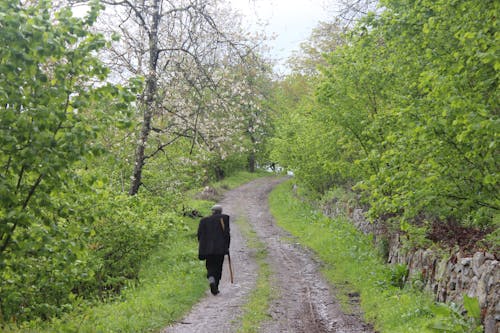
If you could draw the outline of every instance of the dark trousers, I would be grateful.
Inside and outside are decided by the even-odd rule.
[[[217,287],[218,285],[222,275],[222,271],[224,259],[224,255],[208,255],[207,257],[206,255],[206,259],[207,279],[208,277],[213,276],[216,282]]]

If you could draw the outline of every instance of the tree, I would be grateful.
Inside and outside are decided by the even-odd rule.
[[[346,35],[347,29],[341,26],[340,21],[336,20],[332,22],[319,22],[318,24],[313,30],[308,40],[302,43],[301,43],[299,51],[294,52],[288,61],[290,63],[293,72],[311,76],[319,74],[318,67],[325,66],[327,63],[325,56],[345,44],[346,40]]]
[[[358,22],[361,19],[367,15],[376,11],[381,1],[377,0],[339,0],[341,1],[335,2],[334,6],[339,8],[338,11],[338,18],[342,21],[344,26],[354,27]]]
[[[291,168],[296,176],[301,179],[311,188],[319,192],[325,192],[335,181],[341,182],[349,177],[341,173],[339,169],[346,170],[333,165],[346,163],[342,160],[341,152],[347,153],[346,149],[339,149],[336,145],[339,130],[338,126],[332,123],[326,116],[329,112],[319,110],[322,106],[316,102],[314,95],[320,76],[320,68],[328,66],[327,55],[342,48],[347,42],[346,30],[340,26],[340,20],[329,22],[320,22],[306,42],[302,43],[299,51],[293,54],[289,61],[293,72],[282,80],[275,83],[272,96],[274,113],[273,121],[276,131],[271,144],[272,156],[281,166]],[[348,170],[355,171],[352,167]]]
[[[142,119],[136,150],[134,168],[129,192],[131,196],[137,193],[142,182],[142,172],[147,160],[151,158],[178,140],[191,140],[193,145],[199,142],[201,132],[200,128],[205,124],[201,119],[217,118],[216,113],[221,110],[230,111],[229,105],[236,91],[229,94],[221,93],[221,87],[225,87],[231,92],[226,80],[232,76],[226,72],[254,53],[255,43],[244,36],[233,19],[231,12],[227,10],[217,1],[202,1],[198,0],[180,1],[151,0],[149,1],[103,1],[112,7],[105,19],[111,32],[116,32],[117,26],[122,39],[113,46],[107,57],[115,69],[115,73],[127,76],[142,76],[145,80],[144,92],[139,99],[138,109]],[[153,140],[155,145],[148,145]]]
[[[364,193],[373,217],[396,216],[415,223],[455,220],[489,226],[498,212],[498,162],[496,151],[498,115],[498,80],[497,61],[498,47],[495,41],[495,13],[499,5],[492,1],[479,2],[420,1],[417,7],[412,1],[381,1],[385,10],[377,15],[373,13],[362,19],[344,46],[334,51],[328,58],[328,65],[324,68],[317,93],[322,106],[316,107],[311,118],[322,132],[324,123],[335,133],[323,132],[334,141],[331,150],[343,151],[335,161],[330,161],[330,171],[338,170],[345,177],[353,176],[352,181],[357,182],[356,188]],[[294,169],[305,166],[304,160],[298,157]],[[353,167],[358,172],[351,174]]]
[[[395,93],[392,99],[397,106],[393,108],[394,121],[392,129],[401,129],[388,136],[387,141],[402,149],[388,150],[382,157],[381,164],[387,166],[379,179],[374,181],[378,187],[390,188],[391,195],[384,199],[384,204],[379,200],[375,200],[377,209],[404,207],[404,217],[413,217],[425,211],[434,219],[469,220],[478,224],[491,223],[493,214],[499,210],[498,195],[498,160],[495,156],[498,118],[498,74],[494,59],[499,50],[494,35],[495,18],[500,5],[494,1],[474,2],[423,1],[418,7],[405,2],[385,1],[386,13],[375,25],[384,35],[385,46],[390,53],[398,55],[399,59],[392,71],[397,77]],[[380,179],[391,179],[381,186]]]
[[[88,84],[95,79],[102,80],[107,72],[91,54],[105,44],[100,36],[89,34],[86,29],[95,17],[98,7],[93,8],[86,21],[79,21],[71,17],[71,13],[66,10],[56,14],[57,24],[52,24],[49,10],[50,4],[45,0],[35,7],[21,8],[17,1],[8,1],[3,3],[2,13],[3,43],[10,46],[2,49],[2,70],[0,94],[1,102],[1,157],[2,221],[0,233],[0,255],[11,245],[16,228],[29,225],[30,208],[36,210],[33,201],[48,200],[47,196],[66,174],[67,166],[78,160],[90,149],[87,139],[94,135],[93,129],[85,126],[85,119],[81,112],[104,90],[91,88]]]
[[[75,274],[73,270],[80,245],[80,239],[91,220],[72,215],[77,211],[76,201],[85,199],[73,193],[77,189],[84,193],[86,182],[81,179],[76,165],[85,163],[86,158],[100,151],[94,140],[102,125],[112,120],[113,109],[123,107],[130,99],[126,92],[117,87],[105,83],[108,71],[95,56],[96,52],[106,44],[104,37],[89,31],[98,14],[99,6],[93,2],[86,17],[82,19],[74,18],[69,8],[54,12],[49,1],[40,1],[35,4],[21,4],[15,0],[7,0],[0,3],[1,44],[9,46],[0,49],[0,274],[0,315],[6,320],[12,317],[29,317],[33,306],[38,306],[39,315],[48,317],[53,310],[52,306],[69,297],[72,285],[68,282]],[[99,103],[106,103],[107,111],[94,107]],[[44,271],[51,271],[50,276],[44,275]],[[37,288],[43,289],[45,293],[38,293]]]

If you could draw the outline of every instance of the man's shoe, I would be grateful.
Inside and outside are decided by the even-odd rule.
[[[210,276],[208,279],[210,287],[210,290],[213,295],[217,295],[219,292],[216,282],[214,277]]]
[[[219,293],[219,291],[218,291],[216,286],[215,283],[210,283],[210,289],[212,294],[215,295]]]

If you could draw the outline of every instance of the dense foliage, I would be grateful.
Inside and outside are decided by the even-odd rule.
[[[457,221],[484,227],[494,225],[500,206],[498,189],[499,181],[498,137],[499,129],[499,88],[500,50],[497,15],[500,9],[499,1],[418,1],[389,0],[381,2],[384,10],[378,15],[372,14],[365,17],[348,36],[345,44],[329,54],[321,75],[313,85],[316,99],[303,94],[301,105],[289,100],[285,105],[282,121],[278,121],[278,135],[275,141],[275,158],[295,171],[297,176],[313,191],[323,193],[333,186],[352,186],[364,196],[372,217],[386,219],[399,216],[403,229],[410,228],[409,222]]]
[[[110,47],[111,43],[103,34],[96,33],[95,23],[102,8],[97,1],[91,1],[84,18],[75,17],[70,7],[54,8],[52,0],[22,3],[16,0],[5,0],[0,3],[0,42],[8,47],[0,48],[0,328],[7,324],[49,319],[71,310],[79,304],[117,297],[123,289],[138,282],[141,264],[157,246],[160,240],[173,238],[186,227],[180,216],[186,208],[182,201],[185,190],[204,184],[214,178],[212,157],[195,159],[203,148],[193,148],[193,137],[180,135],[167,149],[154,141],[148,148],[148,164],[143,173],[142,182],[145,191],[135,196],[126,195],[134,164],[134,153],[141,124],[141,109],[137,97],[142,98],[144,78],[130,76],[130,83],[110,84],[110,68],[102,62],[102,50]],[[248,166],[250,152],[255,153],[259,150],[251,135],[260,123],[257,103],[261,97],[246,100],[248,112],[243,114],[252,123],[230,138],[237,141],[217,166],[227,175]],[[244,73],[235,72],[233,83],[247,79]],[[217,120],[222,124],[231,114],[231,108]],[[217,136],[226,139],[218,128],[214,127]],[[206,102],[211,96],[207,93],[202,96]]]
[[[99,127],[105,125],[115,106],[126,101],[127,95],[120,93],[120,88],[107,85],[93,85],[105,78],[107,71],[92,54],[106,43],[101,36],[89,33],[88,28],[96,17],[98,8],[94,5],[84,20],[73,19],[70,9],[54,13],[50,11],[50,2],[44,0],[31,7],[21,7],[18,1],[2,1],[1,6],[0,24],[2,28],[1,43],[8,46],[1,49],[0,78],[0,144],[1,148],[0,161],[0,320],[22,320],[35,316],[47,317],[62,310],[72,296],[71,289],[89,273],[85,267],[87,257],[82,240],[90,233],[92,217],[89,213],[88,188],[89,180],[79,174],[77,165],[86,163],[85,158],[99,153],[99,147],[93,144]],[[99,102],[109,101],[109,113],[92,109]]]

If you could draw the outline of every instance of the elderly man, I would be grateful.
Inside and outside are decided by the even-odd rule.
[[[224,259],[224,255],[229,254],[230,238],[230,231],[229,216],[225,214],[222,214],[222,206],[218,205],[214,205],[212,208],[212,215],[201,219],[198,228],[197,234],[199,245],[199,260],[206,260],[207,278],[210,286],[210,290],[213,295],[217,295],[219,292],[219,283],[221,278]]]

